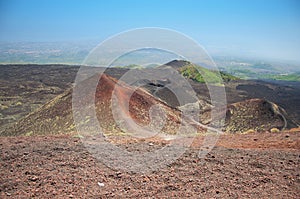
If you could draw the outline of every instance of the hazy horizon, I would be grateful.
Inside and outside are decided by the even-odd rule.
[[[43,1],[31,0],[25,1],[14,0],[10,1],[1,1],[0,6],[0,40],[4,49],[3,43],[29,42],[38,43],[81,43],[77,47],[87,48],[81,44],[91,42],[91,48],[107,38],[124,31],[131,29],[147,27],[157,27],[173,29],[189,36],[195,40],[201,45],[213,56],[232,56],[244,58],[252,58],[300,63],[300,3],[295,0],[249,1],[225,0],[201,1],[182,1],[178,0],[172,1],[158,1],[144,2],[131,0],[127,1],[78,1]]]

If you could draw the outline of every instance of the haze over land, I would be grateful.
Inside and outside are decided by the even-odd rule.
[[[290,61],[299,63],[300,42],[299,37],[300,33],[299,18],[299,2],[295,0],[279,0],[262,2],[257,0],[244,2],[236,0],[228,1],[223,0],[203,1],[152,1],[147,2],[129,1],[122,3],[115,0],[103,2],[94,1],[84,5],[81,1],[51,1],[41,2],[32,0],[27,2],[19,1],[1,1],[1,29],[0,34],[1,48],[3,43],[20,42],[66,42],[97,41],[92,47],[110,36],[129,29],[145,27],[158,27],[174,29],[191,37],[206,48],[212,55],[230,56],[272,60],[286,62]]]
[[[299,2],[294,0],[282,1],[284,0],[266,1],[262,2],[257,0],[244,2],[235,0],[229,1],[220,0],[212,1],[166,1],[162,2],[158,1],[145,2],[129,1],[125,3],[120,3],[116,1],[102,2],[94,2],[84,5],[79,1],[47,1],[42,3],[36,0],[26,1],[1,2],[0,41],[0,63],[4,64],[11,63],[20,63],[51,64],[55,63],[72,64],[81,64],[90,51],[105,39],[120,32],[135,28],[152,27],[170,28],[183,33],[192,38],[206,49],[221,69],[229,73],[245,79],[258,79],[299,80],[300,62],[299,58],[300,50]]]

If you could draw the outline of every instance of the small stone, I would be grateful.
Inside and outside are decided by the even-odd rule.
[[[98,182],[98,184],[100,187],[104,187],[104,183]]]
[[[33,177],[29,177],[29,180],[33,182],[37,181],[38,180],[40,179],[36,176],[31,176]]]

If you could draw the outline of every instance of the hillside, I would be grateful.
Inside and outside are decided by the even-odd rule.
[[[227,106],[225,122],[224,132],[231,133],[261,132],[270,131],[273,129],[278,129],[275,131],[280,131],[297,127],[297,124],[289,118],[284,109],[273,103],[269,101],[262,99],[251,99],[245,101],[234,103]],[[205,124],[210,124],[210,111],[204,111],[200,116],[200,120]]]
[[[117,80],[109,76],[104,74],[99,81],[95,95],[95,104],[98,120],[101,121],[100,125],[108,134],[126,132],[119,128],[114,120],[111,109],[111,96],[114,89],[117,95],[117,98],[120,103],[119,110],[125,114],[129,114],[137,123],[145,125],[150,123],[149,110],[151,106],[159,104],[168,112],[166,126],[163,130],[170,133],[176,129],[179,118],[180,112],[157,99],[145,92],[139,89],[134,91],[131,87],[123,84],[116,84]],[[23,118],[13,125],[1,132],[1,135],[28,135],[69,133],[75,131],[75,127],[73,119],[72,106],[72,89],[70,89],[58,96],[35,111]],[[126,98],[130,97],[129,102],[129,113],[125,109],[126,104],[122,104]],[[93,93],[87,93],[85,98],[82,102],[89,100],[93,97]],[[88,85],[91,80],[90,78],[78,86]],[[87,125],[90,119],[91,118],[85,118]],[[130,94],[133,92],[132,97]],[[91,78],[97,78],[96,76]]]
[[[180,72],[184,77],[188,78],[200,83],[206,83],[204,82],[210,83],[214,83],[216,84],[221,83],[219,77],[221,77],[225,83],[232,80],[236,80],[240,79],[232,75],[228,74],[224,72],[218,72],[211,70],[205,68],[184,60],[174,60],[164,65],[170,66],[174,68]],[[205,79],[204,77],[205,74]]]
[[[162,130],[166,133],[173,134],[176,130],[179,123],[185,124],[180,118],[181,112],[179,111],[180,107],[168,105],[168,101],[165,102],[161,99],[155,97],[146,92],[142,89],[135,89],[109,76],[104,74],[100,78],[95,95],[95,105],[97,117],[100,122],[101,127],[107,135],[114,135],[131,133],[135,129],[128,130],[128,123],[124,126],[120,126],[124,118],[133,118],[134,121],[143,126],[151,124],[149,111],[153,105],[161,105],[167,113],[167,120],[166,125]],[[23,118],[16,123],[2,131],[0,135],[22,135],[67,134],[76,131],[73,119],[72,104],[72,88],[65,92]],[[244,101],[228,105],[224,131],[230,133],[241,132],[245,132],[249,130],[258,131],[268,131],[274,128],[281,130],[298,126],[287,116],[284,110],[273,103],[259,99],[251,99],[253,100]],[[199,99],[199,103],[201,112],[200,117],[200,121],[204,124],[210,124],[210,112],[206,110],[212,106],[208,103]],[[115,92],[118,102],[118,114],[122,115],[119,121],[114,117],[111,106],[111,99],[113,90]],[[85,93],[85,99],[82,99],[82,106],[94,96],[92,93]],[[76,86],[83,87],[89,85],[89,81],[97,77],[95,76]],[[91,119],[88,115],[82,122],[88,126]],[[129,100],[129,112],[126,111],[126,101]],[[194,124],[200,132],[205,130]],[[138,132],[139,127],[134,127]],[[160,124],[152,124],[154,127]]]
[[[72,84],[76,76],[79,66],[55,65],[38,65],[28,64],[26,65],[0,65],[1,74],[0,75],[0,130],[9,125],[16,122],[22,118],[43,105],[72,87]]]
[[[75,128],[71,107],[72,97],[72,90],[70,86],[78,68],[66,66],[27,66],[2,66],[6,75],[2,76],[2,82],[7,82],[2,85],[4,92],[8,93],[7,97],[7,101],[2,102],[3,105],[17,103],[16,99],[18,92],[23,96],[22,103],[15,107],[10,106],[6,109],[1,110],[1,117],[6,118],[18,116],[14,112],[16,107],[22,115],[18,118],[18,122],[3,120],[4,125],[0,128],[1,135],[28,135],[53,133],[57,134],[74,132]],[[255,100],[245,101],[246,100],[265,97],[268,103],[276,102],[276,106],[280,107],[280,114],[284,115],[289,124],[287,128],[297,126],[299,116],[297,113],[298,100],[300,91],[295,87],[287,87],[270,83],[236,80],[234,81],[225,82],[225,86],[229,108],[238,107],[236,112],[230,117],[227,115],[226,132],[244,132],[250,129],[262,131],[272,128],[283,129],[282,118],[267,109],[263,104],[263,99],[258,106]],[[168,88],[169,80],[156,80],[154,81],[144,80],[142,88],[138,90],[138,95],[145,96],[141,98],[137,97],[133,107],[136,107],[132,113],[136,114],[135,118],[144,124],[150,121],[147,114],[142,114],[138,116],[139,110],[138,106],[142,105],[142,110],[147,113],[150,107],[145,107],[144,98],[152,102],[148,104],[162,104],[174,110],[178,108],[179,103],[175,95]],[[112,117],[104,118],[100,115],[112,114],[109,108],[110,100],[110,96],[117,79],[110,77],[120,78],[129,69],[115,68],[109,68],[104,72],[108,75],[104,84],[98,83],[98,89],[108,83],[110,89],[105,91],[99,90],[98,94],[105,93],[106,97],[105,106],[101,105],[102,95],[99,95],[97,106],[98,116],[106,124],[105,129],[119,133],[123,133],[114,122]],[[191,79],[187,79],[197,94],[201,111],[207,110],[211,107],[209,95],[206,84],[200,83]],[[178,72],[184,68],[193,68],[189,62],[175,60],[164,65],[174,67]],[[203,124],[209,122],[209,114],[205,114],[201,116]],[[262,123],[256,126],[256,121],[260,121],[260,115],[257,113],[266,113],[267,113],[262,121]],[[38,105],[33,111],[29,111],[23,108],[34,105],[33,104]],[[42,88],[58,92],[41,92]],[[15,71],[15,76],[9,75],[9,69]],[[14,86],[19,84],[22,88],[16,91]],[[27,76],[31,76],[30,80],[26,81]],[[9,80],[12,84],[7,84]],[[86,122],[90,119],[86,117]],[[126,86],[125,90],[130,87]],[[25,96],[32,96],[29,98]]]

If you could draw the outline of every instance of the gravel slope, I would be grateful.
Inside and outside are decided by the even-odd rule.
[[[5,137],[0,137],[1,160],[0,181],[0,198],[113,198],[160,198],[171,197],[184,198],[188,197],[197,198],[300,198],[300,133],[299,129],[294,132],[284,132],[275,134],[269,133],[253,133],[245,135],[227,135],[221,136],[217,145],[202,161],[196,157],[203,137],[196,138],[193,144],[180,159],[163,169],[147,174],[135,174],[112,170],[96,160],[92,155],[88,153],[79,139],[69,135],[49,136]],[[125,139],[117,144],[129,150],[144,149],[151,150],[151,144],[130,139]],[[152,139],[153,147],[164,146],[164,142]]]

